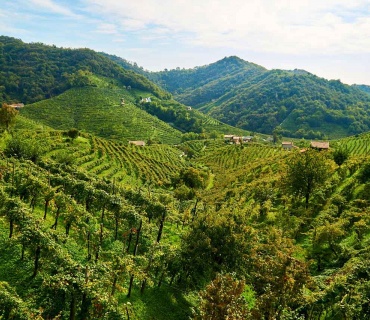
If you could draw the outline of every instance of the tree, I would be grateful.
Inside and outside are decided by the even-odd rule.
[[[67,134],[72,140],[73,142],[79,135],[79,130],[75,128],[71,128],[73,129],[68,130]]]
[[[251,315],[248,309],[247,304],[243,296],[245,285],[244,281],[235,279],[231,274],[218,274],[214,280],[199,294],[200,298],[199,315],[194,318],[201,320],[246,319],[251,319]]]
[[[294,196],[303,196],[305,200],[305,206],[308,207],[309,201],[312,194],[315,190],[317,188],[325,182],[330,172],[330,166],[324,154],[312,149],[306,151],[301,153],[297,153],[288,159],[287,164],[287,170],[283,179],[283,183],[286,189]]]
[[[18,111],[14,108],[4,103],[2,106],[2,108],[0,110],[0,125],[4,127],[5,127],[6,130],[9,131],[9,127],[13,124],[18,113]]]
[[[349,150],[345,148],[339,148],[335,150],[333,154],[333,158],[335,162],[338,166],[340,166],[348,159],[349,155]]]

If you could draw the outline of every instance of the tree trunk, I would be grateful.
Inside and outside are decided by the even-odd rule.
[[[90,232],[89,230],[87,237],[87,245],[88,256],[87,258],[89,262],[91,258],[90,239]]]
[[[131,275],[129,284],[129,288],[127,296],[127,298],[130,298],[133,284],[134,276],[135,275]]]
[[[65,224],[67,225],[65,226],[66,230],[66,236],[69,236],[70,226],[71,228],[71,223],[70,222]]]
[[[160,223],[159,229],[157,237],[157,243],[159,243],[161,239],[163,229],[164,225],[165,215],[165,211],[162,215],[162,217]]]
[[[118,228],[119,220],[117,216],[115,218],[115,240],[117,240],[118,236]]]
[[[89,302],[86,291],[85,293],[84,291],[82,298],[81,305],[81,309],[79,319],[84,320],[88,319]]]
[[[136,241],[133,254],[135,257],[137,253],[138,244],[140,236],[140,234],[142,226],[142,220],[140,220],[140,224],[138,229],[137,230],[137,234]]]
[[[38,272],[39,266],[39,262],[41,250],[41,247],[39,246],[37,246],[35,254],[34,267],[34,271],[32,277],[32,278],[36,277],[36,276]]]
[[[105,210],[105,206],[104,204],[102,209],[101,216],[101,224],[105,223],[104,222]]]
[[[14,221],[15,220],[11,219],[9,221],[9,238],[12,238],[14,227]]]
[[[76,318],[76,298],[74,292],[72,292],[71,300],[70,305],[70,313],[69,320],[75,320]]]
[[[147,279],[145,278],[142,283],[140,293],[143,294],[146,286]]]
[[[305,196],[305,207],[307,210],[308,207],[310,195],[310,193],[306,193]]]
[[[49,200],[45,200],[44,210],[44,214],[43,219],[46,220],[47,213],[50,200],[49,202]]]
[[[113,281],[111,293],[111,296],[114,296],[116,288],[117,279],[118,279],[117,275],[115,275]]]
[[[58,221],[60,212],[60,210],[58,207],[56,214],[55,221],[51,228],[54,228],[55,231],[57,228]]]
[[[128,244],[126,252],[128,252],[129,251],[132,239],[132,229],[130,229],[129,239],[128,240]]]
[[[158,288],[161,287],[162,282],[164,277],[165,272],[163,271],[161,274],[158,284]]]
[[[25,250],[25,246],[23,242],[22,247],[21,256],[21,260],[25,259],[24,258]]]

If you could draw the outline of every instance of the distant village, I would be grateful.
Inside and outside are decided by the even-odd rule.
[[[224,139],[225,143],[240,145],[241,144],[253,142],[253,136],[240,136],[228,134],[229,135],[224,135]],[[311,148],[319,150],[328,150],[329,148],[329,142],[328,142],[311,141],[310,145],[310,149]],[[300,149],[297,145],[296,147],[292,141],[284,141],[282,142],[281,143],[281,147],[285,150]],[[272,137],[268,137],[265,141],[269,142],[273,142],[273,138]],[[305,151],[305,149],[301,149],[301,152]]]

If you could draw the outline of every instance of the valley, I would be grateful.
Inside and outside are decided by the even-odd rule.
[[[3,53],[0,60],[0,89],[2,106],[0,118],[0,319],[286,319],[365,319],[369,318],[370,258],[370,130],[368,117],[370,101],[366,86],[348,86],[333,80],[329,81],[304,71],[269,70],[233,56],[210,65],[193,69],[148,72],[120,58],[86,49],[63,49],[37,43],[27,44],[14,38],[0,37]],[[309,146],[313,138],[329,142],[331,148],[319,151]],[[293,143],[289,151],[282,147],[282,141]],[[232,143],[226,134],[240,137]],[[17,102],[25,105],[15,108]]]

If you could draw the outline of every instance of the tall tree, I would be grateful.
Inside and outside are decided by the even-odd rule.
[[[14,108],[4,103],[2,106],[2,108],[0,110],[0,125],[4,127],[8,132],[10,127],[13,124],[18,113],[18,111]]]
[[[235,279],[231,274],[218,274],[214,280],[206,287],[206,289],[200,292],[200,298],[199,315],[194,318],[197,319],[202,320],[245,319],[251,319],[251,315],[248,309],[247,304],[242,294],[245,288],[245,281]]]
[[[328,160],[323,152],[320,152],[310,149],[303,152],[294,154],[293,156],[288,158],[287,165],[287,170],[283,179],[284,185],[289,192],[294,196],[304,197],[306,209],[307,208],[311,197],[316,188],[323,184],[330,174],[330,165]]]

